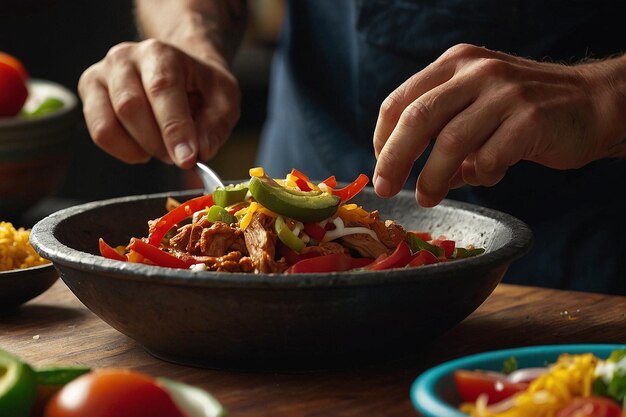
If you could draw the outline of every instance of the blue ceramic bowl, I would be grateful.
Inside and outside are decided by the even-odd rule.
[[[562,353],[576,354],[591,353],[601,358],[607,358],[613,350],[624,349],[625,345],[609,344],[578,344],[574,345],[553,345],[525,347],[481,353],[461,358],[447,362],[426,371],[417,378],[411,388],[411,399],[415,408],[425,417],[467,417],[467,414],[460,412],[456,407],[462,402],[456,391],[453,376],[454,371],[459,369],[476,370],[474,369],[500,371],[505,360],[513,356],[517,359],[520,368],[543,366],[550,363],[554,363]]]

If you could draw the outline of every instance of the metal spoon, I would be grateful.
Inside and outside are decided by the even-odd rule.
[[[197,161],[196,164],[196,171],[199,175],[204,185],[205,192],[210,195],[218,187],[224,187],[223,183],[219,176],[208,166],[202,162]]]

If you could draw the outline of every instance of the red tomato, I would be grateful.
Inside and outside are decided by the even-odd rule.
[[[0,61],[0,117],[12,117],[18,114],[25,102],[28,95],[26,83],[16,68]]]
[[[621,407],[614,401],[610,399],[601,397],[591,397],[587,398],[576,398],[570,402],[567,406],[557,412],[556,417],[621,417],[623,416]]]
[[[97,370],[81,376],[66,385],[55,395],[46,408],[45,417],[187,417],[184,413],[178,408],[167,391],[159,385],[149,376],[129,370]]]
[[[23,80],[27,80],[29,77],[27,72],[22,62],[13,56],[3,52],[0,52],[0,63],[3,63],[16,69],[22,78]]]
[[[454,372],[454,377],[457,390],[463,401],[470,402],[475,402],[479,395],[484,394],[488,395],[488,404],[493,404],[503,400],[518,392],[526,390],[528,383],[512,383],[507,381],[506,377],[479,371],[472,371],[460,370]]]

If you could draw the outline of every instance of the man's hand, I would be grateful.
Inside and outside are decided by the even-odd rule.
[[[167,163],[174,163],[183,168],[190,168],[198,157],[204,160],[210,159],[227,138],[239,117],[240,92],[236,80],[220,60],[200,60],[165,42],[150,39],[139,43],[123,43],[112,48],[104,59],[86,70],[79,81],[79,92],[83,102],[83,109],[87,126],[94,142],[105,151],[127,163],[139,163],[155,157]]]
[[[406,181],[414,162],[425,150],[431,139],[436,138],[432,151],[417,181],[416,197],[419,204],[428,207],[438,204],[450,189],[464,184],[492,186],[501,180],[509,167],[521,160],[533,161],[552,168],[563,169],[577,168],[602,157],[624,155],[626,130],[623,114],[626,104],[624,89],[626,69],[623,57],[609,64],[601,62],[574,66],[537,62],[469,45],[457,45],[446,52],[436,61],[409,79],[391,94],[382,104],[374,136],[374,149],[377,160],[374,176],[375,192],[384,197],[395,195]]]

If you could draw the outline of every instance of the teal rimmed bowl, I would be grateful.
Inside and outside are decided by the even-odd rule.
[[[467,417],[467,414],[460,412],[456,407],[462,402],[455,388],[453,376],[454,371],[462,369],[471,370],[485,370],[500,371],[504,361],[513,356],[517,359],[520,368],[543,366],[556,361],[559,355],[564,353],[573,354],[592,353],[601,358],[607,358],[613,350],[626,348],[626,345],[614,344],[576,344],[572,345],[548,345],[516,348],[482,353],[464,357],[447,362],[427,370],[416,379],[411,388],[411,400],[416,410],[426,417]]]

